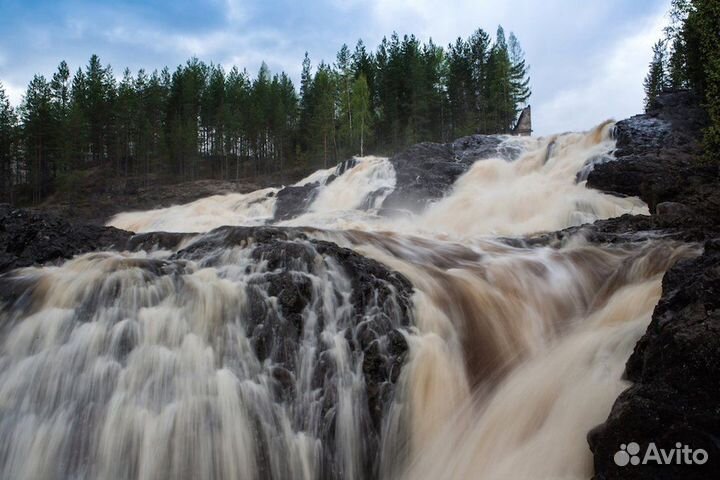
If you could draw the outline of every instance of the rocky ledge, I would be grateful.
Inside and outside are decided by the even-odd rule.
[[[619,122],[616,127],[617,143],[616,161],[597,165],[588,177],[588,186],[621,195],[637,195],[649,204],[651,216],[623,216],[551,235],[558,240],[582,230],[591,241],[602,242],[644,241],[651,237],[664,236],[690,242],[702,242],[705,251],[700,257],[680,263],[667,272],[663,280],[663,295],[653,314],[652,321],[626,365],[625,378],[633,384],[616,400],[607,420],[588,433],[588,442],[593,453],[596,479],[715,479],[720,468],[720,386],[720,185],[717,162],[703,158],[700,140],[705,118],[695,98],[684,91],[661,95],[657,108],[647,113]],[[660,450],[671,452],[679,445],[707,451],[708,461],[702,465],[648,463],[639,465],[618,466],[614,460],[615,452],[632,441],[645,453],[651,442]]]
[[[68,259],[76,255],[98,250],[114,249],[124,249],[132,235],[131,233],[111,227],[103,227],[92,225],[81,225],[73,224],[57,216],[50,214],[30,212],[26,210],[14,208],[6,204],[0,204],[0,274],[12,269]]]

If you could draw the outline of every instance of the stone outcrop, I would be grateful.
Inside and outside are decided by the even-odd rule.
[[[441,144],[428,142],[417,144],[390,158],[396,173],[396,187],[384,201],[382,207],[388,211],[400,210],[420,211],[428,204],[441,198],[449,191],[456,180],[469,169],[475,161],[503,154],[512,155],[516,152],[503,152],[499,150],[503,137],[497,136],[475,135],[461,138],[451,143]]]
[[[660,96],[655,110],[617,123],[617,160],[595,166],[588,178],[588,185],[617,194],[638,196],[650,205],[651,216],[625,216],[549,235],[557,240],[582,230],[591,241],[602,242],[644,241],[652,237],[667,236],[688,242],[703,242],[704,252],[700,257],[680,263],[667,272],[663,280],[663,293],[647,331],[638,343],[626,366],[625,376],[632,384],[616,401],[607,420],[589,433],[588,442],[593,453],[596,479],[700,479],[715,478],[720,470],[720,413],[718,409],[720,368],[720,192],[717,163],[703,159],[700,140],[705,118],[695,99],[685,91]],[[679,444],[707,451],[709,459],[703,466],[686,464],[619,466],[612,460],[620,445],[637,442],[643,453],[652,441],[658,449],[672,450]]]
[[[0,204],[0,274],[12,269],[67,259],[82,253],[113,248],[124,249],[132,234],[112,227],[103,227],[92,225],[77,225],[51,214],[32,213],[26,210],[14,208],[6,204]]]

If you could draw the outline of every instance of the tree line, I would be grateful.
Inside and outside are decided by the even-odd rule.
[[[192,58],[171,72],[167,67],[149,73],[142,69],[134,74],[126,68],[120,78],[95,55],[73,74],[64,60],[50,79],[38,74],[30,81],[20,106],[13,109],[0,83],[0,201],[36,204],[58,189],[69,189],[83,172],[98,171],[107,178],[126,177],[168,182],[211,178],[224,179],[248,178],[293,168],[310,169],[327,166],[352,155],[387,154],[419,141],[445,141],[471,133],[507,133],[530,96],[528,69],[518,39],[499,27],[494,39],[480,28],[467,39],[459,38],[445,49],[430,41],[423,43],[411,35],[385,37],[374,52],[368,51],[360,39],[353,50],[343,44],[332,64],[321,61],[315,68],[306,52],[298,92],[286,72],[272,74],[264,62],[254,77],[234,66],[230,70]]]
[[[706,154],[717,161],[720,150],[720,3],[716,0],[673,0],[669,14],[670,23],[665,29],[664,36],[653,45],[653,55],[644,84],[646,109],[650,109],[654,106],[657,96],[664,91],[686,89],[695,92],[703,100],[703,105],[709,116],[710,124],[705,132],[704,139]]]

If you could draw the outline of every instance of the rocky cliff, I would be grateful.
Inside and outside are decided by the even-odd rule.
[[[639,196],[650,205],[651,216],[626,216],[597,223],[585,230],[597,241],[643,240],[649,236],[670,236],[687,241],[703,241],[704,253],[698,258],[680,263],[667,272],[663,280],[663,295],[655,310],[648,330],[638,343],[626,366],[625,377],[632,384],[616,401],[607,420],[589,433],[588,440],[595,459],[595,479],[715,479],[720,469],[720,411],[718,407],[720,368],[720,184],[717,164],[702,159],[700,141],[705,119],[696,99],[684,91],[660,96],[655,110],[617,123],[617,161],[597,165],[588,177],[588,185],[612,193]],[[659,465],[653,461],[647,464],[619,466],[613,461],[614,454],[630,442],[636,442],[644,453],[651,443],[669,452],[686,445],[693,449],[704,449],[708,454],[708,461],[702,465]]]

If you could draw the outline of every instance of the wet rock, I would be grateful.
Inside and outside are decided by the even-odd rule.
[[[121,249],[125,248],[132,234],[112,227],[102,227],[91,225],[77,225],[50,214],[34,213],[26,210],[14,208],[6,204],[0,204],[0,274],[13,269],[67,259],[79,254],[97,250],[116,248]]]
[[[663,295],[653,314],[652,322],[626,365],[625,377],[633,384],[618,397],[607,420],[588,434],[588,441],[594,457],[595,479],[697,479],[716,478],[720,467],[720,411],[717,406],[720,395],[717,379],[720,374],[720,187],[717,163],[707,162],[702,155],[701,138],[706,119],[697,99],[686,91],[661,95],[651,112],[618,122],[615,131],[617,141],[616,160],[595,163],[586,173],[588,186],[616,194],[638,196],[650,206],[651,216],[626,215],[527,239],[529,243],[560,245],[578,233],[594,243],[642,242],[660,237],[689,242],[704,242],[706,252],[700,257],[680,263],[667,272],[663,280]],[[649,464],[618,466],[613,455],[630,442],[639,443],[641,457],[652,442],[658,449],[673,450],[679,444],[707,451],[709,459],[705,465],[671,464]]]
[[[317,196],[320,186],[319,182],[315,182],[299,186],[289,186],[285,187],[278,192],[274,212],[274,220],[279,221],[288,220],[296,217],[306,212],[309,207]]]
[[[462,174],[466,172],[475,161],[496,156],[503,137],[498,136],[474,135],[461,138],[451,143],[441,144],[428,142],[417,144],[390,158],[396,173],[396,189],[383,201],[382,208],[390,210],[401,209],[420,211],[430,203],[443,197]]]
[[[657,205],[656,210],[657,215],[668,217],[677,217],[692,214],[692,209],[682,203],[678,202],[663,202]]]
[[[701,479],[716,478],[720,467],[720,412],[718,408],[720,368],[720,239],[706,242],[704,254],[697,258],[679,263],[666,274],[663,280],[663,295],[653,315],[652,321],[645,334],[638,343],[626,367],[626,377],[634,384],[617,399],[607,421],[590,432],[587,439],[594,454],[595,476],[598,480],[619,478],[638,479]],[[694,449],[704,449],[708,454],[708,462],[703,465],[658,465],[654,463],[629,467],[618,467],[612,457],[622,443],[637,442],[643,452],[652,441],[658,448],[673,449],[678,442]]]
[[[375,261],[334,243],[308,238],[306,228],[258,227],[222,227],[193,239],[189,245],[175,254],[171,259],[201,261],[203,265],[212,265],[218,257],[214,252],[224,252],[233,247],[251,248],[250,258],[259,269],[246,290],[248,309],[246,321],[255,353],[261,361],[269,360],[291,373],[297,367],[294,363],[304,333],[306,319],[311,311],[317,315],[317,325],[312,333],[318,336],[317,345],[325,345],[317,354],[317,362],[313,380],[314,386],[323,392],[323,412],[330,419],[334,418],[331,410],[336,406],[334,398],[337,378],[329,345],[319,339],[324,324],[323,301],[347,302],[346,314],[335,318],[338,330],[343,332],[351,353],[360,363],[364,378],[367,398],[368,444],[379,439],[381,425],[407,353],[408,345],[398,328],[410,326],[412,285],[405,277]],[[350,285],[333,284],[332,297],[317,296],[311,278],[338,267]],[[283,399],[291,399],[291,392],[283,388]]]
[[[346,160],[339,163],[336,168],[334,173],[327,178],[325,185],[329,185],[331,183],[338,177],[342,175],[347,171],[353,168],[357,165],[357,161],[354,157]]]
[[[690,93],[681,91],[662,95],[654,109],[645,114],[635,116],[617,123],[615,127],[617,161],[597,164],[587,176],[587,186],[619,195],[638,196],[648,204],[651,212],[655,212],[657,205],[664,202],[681,202],[701,214],[720,215],[717,211],[713,212],[708,208],[704,198],[698,196],[699,191],[718,182],[718,166],[701,162],[702,148],[701,141],[703,128],[707,120],[698,100]],[[713,202],[719,203],[718,193],[714,193]]]
[[[152,232],[148,233],[133,235],[129,240],[126,246],[128,250],[133,251],[145,250],[148,251],[157,249],[168,250],[174,250],[178,248],[183,241],[196,235],[191,233]]]

